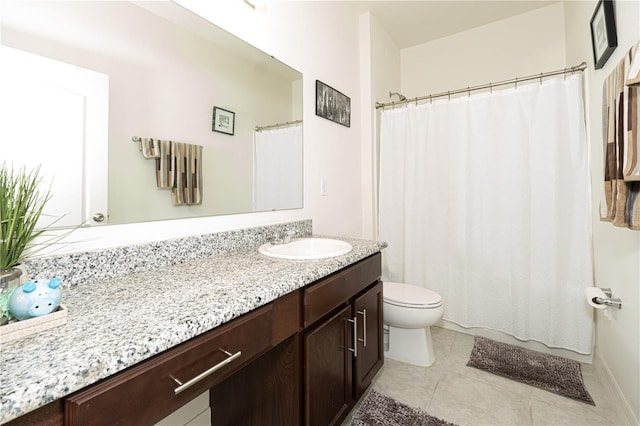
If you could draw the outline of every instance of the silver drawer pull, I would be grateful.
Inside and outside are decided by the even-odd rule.
[[[357,333],[357,316],[354,316],[353,319],[347,319],[347,321],[352,323],[353,325],[353,349],[349,348],[347,349],[350,351],[354,353],[354,358],[358,357],[357,356],[357,344],[358,340]]]
[[[225,350],[219,349],[229,357],[183,384],[182,382],[177,379],[173,377],[172,378],[176,384],[180,385],[174,389],[174,394],[176,395],[187,389],[196,383],[228,364],[232,361],[241,356],[241,351],[239,351],[234,354],[229,353]]]
[[[357,311],[357,313],[363,316],[363,338],[357,340],[362,342],[364,347],[368,346],[367,345],[367,314],[366,309],[361,310],[363,311]]]

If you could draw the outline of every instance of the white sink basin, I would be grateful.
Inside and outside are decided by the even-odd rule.
[[[350,252],[353,248],[351,244],[339,240],[323,238],[303,238],[293,240],[289,243],[285,244],[273,245],[269,243],[264,244],[259,248],[259,252],[264,255],[277,258],[290,259],[321,259],[339,256]]]

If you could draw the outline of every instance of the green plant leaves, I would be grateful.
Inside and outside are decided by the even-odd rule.
[[[17,170],[3,162],[0,168],[0,268],[6,268],[14,266],[22,262],[28,249],[33,245],[36,238],[42,235],[45,230],[35,228],[47,202],[52,196],[49,190],[45,192],[39,190],[40,178],[40,167],[30,170],[23,167]]]

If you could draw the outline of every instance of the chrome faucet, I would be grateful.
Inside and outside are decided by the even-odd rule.
[[[284,231],[275,233],[271,242],[272,245],[288,244],[296,233],[296,231],[295,230],[291,230],[285,229]]]

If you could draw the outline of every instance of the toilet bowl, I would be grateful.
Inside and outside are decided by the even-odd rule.
[[[443,317],[444,309],[441,296],[437,293],[422,287],[403,283],[389,282],[383,282],[383,322],[388,326],[389,332],[388,338],[389,348],[385,353],[385,357],[420,366],[430,366],[436,361],[431,336],[430,327],[438,322]]]

